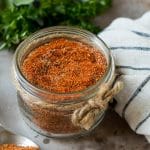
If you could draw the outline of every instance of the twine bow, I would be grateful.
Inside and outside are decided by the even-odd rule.
[[[89,130],[93,125],[97,119],[100,113],[101,113],[107,109],[108,103],[112,98],[122,90],[123,86],[123,82],[119,81],[116,81],[116,82],[112,88],[111,89],[111,85],[108,83],[104,83],[99,89],[95,97],[90,99],[83,107],[79,108],[76,110],[74,112],[71,119],[72,119],[72,123],[76,126],[78,126],[87,130]]]

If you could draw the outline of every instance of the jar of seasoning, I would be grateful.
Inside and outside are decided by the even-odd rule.
[[[13,65],[13,70],[14,82],[17,89],[17,95],[19,107],[25,121],[32,129],[41,134],[50,137],[71,137],[83,135],[91,131],[100,123],[104,116],[105,111],[100,112],[96,120],[90,129],[86,130],[73,124],[71,120],[72,115],[75,110],[85,105],[88,100],[96,96],[97,91],[101,84],[112,80],[115,68],[113,59],[108,48],[102,40],[90,32],[81,29],[70,27],[56,26],[40,30],[29,37],[19,45],[14,56]],[[90,65],[93,67],[91,70]],[[89,50],[89,53],[85,52]],[[50,74],[47,74],[48,70]]]

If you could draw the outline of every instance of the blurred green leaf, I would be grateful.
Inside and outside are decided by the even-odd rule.
[[[41,28],[58,25],[72,26],[76,26],[81,28],[86,29],[94,33],[96,33],[101,30],[93,24],[91,20],[97,15],[108,9],[111,5],[111,0],[7,0],[7,7],[2,11],[0,11],[0,39],[3,43],[3,44],[0,48],[6,47],[10,48],[14,48],[15,47],[30,34]]]
[[[34,0],[13,0],[13,2],[16,6],[25,5],[31,4]]]

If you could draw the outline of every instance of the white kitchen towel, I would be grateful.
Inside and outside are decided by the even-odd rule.
[[[110,26],[109,26],[102,32],[97,35],[104,40],[106,44],[110,47],[112,53],[115,59],[117,73],[120,74],[120,79],[124,81],[125,84],[124,89],[114,98],[118,101],[115,109],[118,114],[122,117],[126,119],[126,120],[130,126],[136,133],[145,135],[150,143],[150,12],[148,12],[141,17],[141,18],[134,20],[126,18],[119,18],[113,21]]]

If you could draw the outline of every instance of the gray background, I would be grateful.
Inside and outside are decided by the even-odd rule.
[[[96,18],[95,20],[96,24],[100,26],[101,27],[105,27],[110,24],[111,21],[118,17],[129,17],[135,19],[138,17],[139,17],[145,12],[149,10],[150,10],[150,0],[112,0],[113,2],[113,6],[101,16]]]

